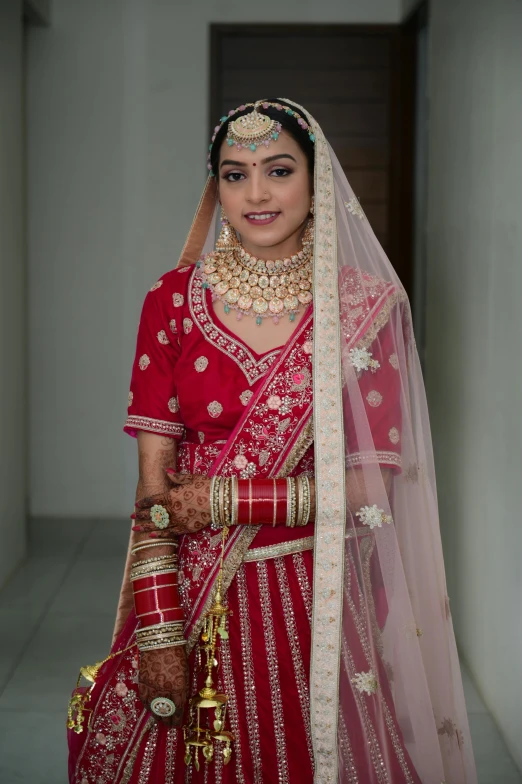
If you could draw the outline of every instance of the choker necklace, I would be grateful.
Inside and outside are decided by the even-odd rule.
[[[203,263],[203,287],[211,289],[213,299],[222,300],[226,314],[232,309],[236,310],[238,321],[244,315],[256,317],[256,324],[261,325],[264,318],[272,318],[276,325],[281,317],[288,315],[290,322],[294,320],[297,313],[312,301],[312,244],[306,243],[302,250],[288,258],[273,260],[262,260],[250,254],[239,244],[226,252],[214,251],[207,256]]]

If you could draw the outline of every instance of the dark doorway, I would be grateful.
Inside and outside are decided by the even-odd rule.
[[[409,295],[412,291],[412,233],[414,132],[415,46],[407,26],[311,25],[211,25],[211,127],[226,112],[244,102],[270,96],[286,97],[303,105],[316,117],[333,147],[359,200],[378,238],[391,260]]]

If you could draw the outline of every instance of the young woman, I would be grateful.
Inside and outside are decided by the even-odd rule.
[[[406,296],[317,122],[302,108],[285,99],[268,99],[233,109],[215,128],[209,155],[210,176],[178,265],[150,288],[142,311],[125,430],[138,439],[140,473],[130,546],[111,656],[101,667],[93,687],[71,713],[69,781],[79,784],[211,783],[474,784],[476,777],[444,576],[427,410]]]

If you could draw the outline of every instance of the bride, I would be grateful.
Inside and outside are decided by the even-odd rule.
[[[285,99],[266,99],[231,110],[215,127],[208,156],[209,177],[179,262],[153,285],[143,302],[125,431],[138,438],[139,476],[130,542],[111,653],[101,665],[83,670],[95,683],[74,691],[69,714],[69,780],[75,784],[215,783],[346,784],[474,784],[476,777],[443,568],[428,414],[406,296],[318,123],[305,109]]]

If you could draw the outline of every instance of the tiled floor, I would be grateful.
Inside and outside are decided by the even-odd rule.
[[[126,548],[127,523],[94,521],[69,522],[41,521],[31,527],[31,556],[0,594],[0,784],[67,784],[67,759],[65,737],[65,713],[68,696],[76,680],[79,666],[99,660],[108,650]],[[464,671],[464,682],[480,784],[522,784],[522,775],[518,773],[492,720],[476,691],[468,674]]]

